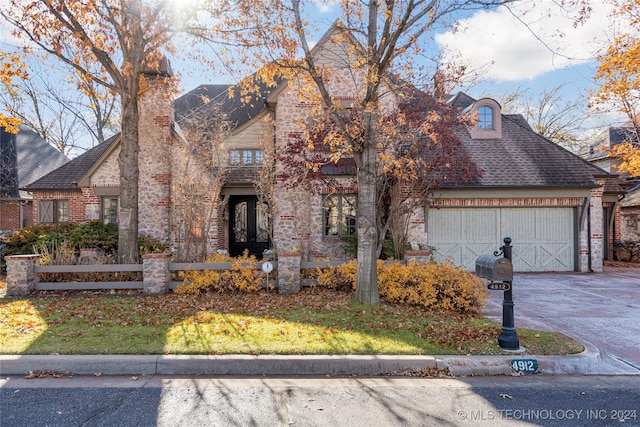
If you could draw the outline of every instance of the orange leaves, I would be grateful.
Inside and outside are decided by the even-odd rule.
[[[609,155],[618,159],[620,162],[616,167],[619,172],[626,173],[633,177],[640,176],[640,148],[627,142],[628,143],[621,144],[611,149]]]
[[[13,78],[18,77],[16,78],[28,79],[28,72],[19,54],[0,52],[0,81],[5,86],[10,87]],[[8,133],[18,133],[18,126],[21,122],[19,118],[11,116],[11,110],[7,109],[7,115],[0,111],[0,128],[4,128]]]
[[[230,262],[231,268],[227,270],[193,270],[180,273],[180,277],[184,282],[173,291],[177,294],[185,294],[196,295],[206,291],[215,292],[242,292],[251,293],[259,291],[263,281],[262,272],[255,267],[256,263],[256,258],[245,253],[242,257],[232,258],[218,253],[208,260],[208,262]]]
[[[611,103],[631,120],[635,128],[639,128],[640,98],[640,74],[637,65],[640,61],[640,40],[638,36],[640,28],[640,4],[635,0],[613,0],[615,10],[612,15],[612,25],[619,27],[616,36],[612,41],[606,52],[598,57],[600,63],[595,76],[602,84],[594,96],[594,103],[609,109]]]
[[[474,315],[479,314],[484,305],[488,295],[483,282],[474,275],[462,269],[449,264],[423,263],[411,262],[407,264],[394,263],[386,264],[380,259],[377,263],[378,275],[378,284],[381,296],[390,303],[406,303],[427,308],[466,315]],[[319,286],[331,289],[355,289],[357,266],[355,260],[336,267],[329,267],[315,270],[315,275]]]

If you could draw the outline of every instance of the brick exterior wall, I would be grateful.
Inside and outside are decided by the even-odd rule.
[[[580,198],[484,198],[462,199],[450,198],[452,199],[433,199],[430,206],[439,207],[563,207],[580,206],[583,200]]]
[[[20,202],[18,201],[0,200],[0,230],[17,230],[21,228],[21,219],[20,210],[21,212]]]
[[[33,214],[34,222],[39,222],[38,210],[39,200],[68,200],[68,221],[72,223],[79,223],[87,221],[85,213],[85,201],[81,191],[40,191],[33,193]]]

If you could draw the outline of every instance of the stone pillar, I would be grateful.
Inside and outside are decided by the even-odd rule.
[[[29,255],[13,255],[5,257],[7,272],[7,295],[26,295],[35,288],[36,278],[34,271],[34,266],[39,265],[41,256],[34,254]]]
[[[591,190],[590,205],[590,229],[591,233],[590,240],[590,246],[591,268],[593,272],[602,272],[603,270],[604,244],[603,217],[603,209],[602,202],[603,186],[595,189]]]
[[[405,250],[404,255],[407,263],[414,261],[422,263],[427,263],[431,261],[431,252],[428,250],[415,250],[417,251],[409,250]]]
[[[153,295],[162,294],[168,292],[171,275],[169,270],[169,266],[171,255],[170,253],[162,253],[158,254],[147,254],[142,256],[143,262],[143,293]]]
[[[301,254],[296,252],[284,253],[278,254],[278,292],[281,294],[289,294],[299,292],[301,287],[300,267],[301,261]]]

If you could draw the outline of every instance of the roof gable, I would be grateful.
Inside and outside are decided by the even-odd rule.
[[[108,139],[104,142],[96,146],[32,183],[23,188],[28,191],[45,190],[79,190],[80,186],[78,185],[82,178],[98,165],[106,152],[120,140],[120,133]]]
[[[3,193],[0,197],[18,197],[27,198],[28,194],[21,194],[19,190],[30,183],[69,161],[64,155],[44,140],[35,132],[21,125],[17,134],[11,134],[0,128],[0,163],[4,170],[0,177],[0,187]]]

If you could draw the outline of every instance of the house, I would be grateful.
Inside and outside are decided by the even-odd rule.
[[[275,247],[279,256],[302,249],[305,257],[346,258],[341,237],[355,233],[357,187],[352,166],[347,162],[325,168],[322,172],[334,176],[338,185],[314,193],[288,187],[283,162],[275,162],[275,170],[269,170],[266,160],[281,152],[287,143],[304,135],[303,122],[308,119],[314,107],[297,80],[279,81],[274,85],[259,83],[249,96],[237,86],[217,85],[201,86],[171,102],[167,102],[165,79],[172,78],[168,66],[165,71],[147,74],[149,90],[140,99],[139,202],[139,232],[171,243],[181,259],[191,259],[221,249],[237,255],[245,250],[260,255],[267,248]],[[506,236],[512,237],[515,271],[602,271],[605,240],[610,233],[604,217],[608,204],[618,203],[620,188],[606,184],[616,177],[536,134],[521,116],[502,114],[499,104],[491,98],[474,99],[460,92],[447,101],[461,112],[480,119],[475,125],[457,129],[463,150],[484,173],[473,182],[446,182],[429,204],[411,217],[410,239],[432,248],[435,260],[448,260],[471,269],[478,255],[495,252]],[[58,203],[69,203],[69,221],[117,221],[119,186],[117,160],[120,136],[116,136],[26,187],[34,196],[34,218],[42,222],[56,222],[57,218],[48,214]],[[354,102],[358,73],[337,59],[344,53],[343,38],[333,37],[344,31],[335,24],[312,49],[320,65],[332,68],[333,79],[329,84],[335,98],[346,104]],[[388,110],[399,104],[399,95],[392,82],[387,82],[381,102]]]
[[[12,231],[21,229],[33,223],[32,212],[32,198],[30,194],[20,189],[51,171],[66,163],[68,159],[61,153],[41,138],[34,132],[21,125],[17,134],[6,132],[4,128],[0,128],[0,230],[8,230]]]
[[[609,210],[609,217],[616,220],[611,222],[614,226],[614,241],[640,241],[640,182],[638,178],[625,180],[621,176],[622,185],[626,187],[626,191],[617,206],[617,210]],[[588,141],[580,155],[590,162],[611,173],[618,173],[615,159],[610,157],[607,150],[628,141],[637,141],[635,134],[630,126],[607,127]]]

